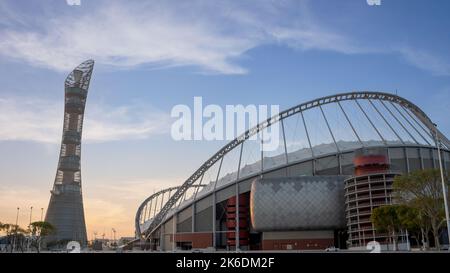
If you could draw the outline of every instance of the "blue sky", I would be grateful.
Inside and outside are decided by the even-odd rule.
[[[25,0],[1,0],[0,6],[0,153],[0,221],[13,221],[16,207],[46,207],[56,168],[62,124],[63,82],[68,72],[84,60],[93,58],[96,62],[86,110],[82,170],[89,232],[107,230],[114,226],[121,235],[132,235],[132,219],[139,202],[154,190],[181,183],[224,142],[174,142],[170,137],[170,111],[175,104],[193,104],[193,96],[202,96],[205,104],[278,104],[283,109],[320,96],[354,90],[367,90],[395,92],[420,106],[439,126],[446,135],[450,135],[449,111],[450,107],[450,2],[443,0],[382,0],[381,6],[368,6],[365,0],[263,1],[126,1],[81,0],[81,6],[68,6],[64,0],[33,1]]]

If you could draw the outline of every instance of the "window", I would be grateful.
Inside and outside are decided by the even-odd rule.
[[[340,173],[338,161],[338,157],[336,156],[332,156],[328,157],[322,158],[316,160],[316,166],[315,164],[316,171],[316,175],[337,175]]]
[[[391,164],[391,170],[396,171],[402,172],[403,173],[407,173],[407,164],[405,154],[405,152],[403,148],[390,148],[389,151],[390,160]]]
[[[305,161],[307,162],[300,163],[289,167],[288,170],[288,175],[291,176],[311,175],[313,175],[313,162],[311,161]]]
[[[353,161],[354,157],[354,153],[353,152],[351,153],[347,153],[339,155],[342,157],[340,158],[342,169],[342,174],[347,175],[353,175],[354,173],[354,165]]]
[[[426,148],[421,148],[420,151],[421,151],[421,155],[423,162],[423,168],[425,169],[429,169],[433,168],[433,162],[431,156],[431,150]]]
[[[409,166],[409,170],[410,172],[412,171],[419,170],[421,169],[421,165],[420,150],[415,148],[407,148],[407,154]]]

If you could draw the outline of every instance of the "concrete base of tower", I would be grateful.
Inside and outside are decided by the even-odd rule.
[[[52,193],[45,220],[55,227],[55,232],[50,236],[48,236],[45,242],[48,247],[55,245],[60,246],[70,241],[78,241],[82,247],[87,246],[87,237],[84,214],[83,202],[80,188],[72,187],[70,191],[66,186],[63,191],[56,186]]]

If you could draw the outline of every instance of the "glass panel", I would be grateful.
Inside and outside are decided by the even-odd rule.
[[[220,159],[216,162],[204,173],[202,183],[205,187],[198,191],[197,197],[198,197],[205,193],[209,191],[213,188],[216,181],[221,159]]]
[[[288,156],[288,162],[294,162],[312,157],[311,149],[310,148],[301,115],[297,114],[283,120],[284,127],[286,140],[286,144]]]
[[[257,140],[253,140],[249,139],[244,142],[243,145],[242,155],[240,169],[239,174],[239,178],[249,176],[261,172],[261,153],[260,136]]]
[[[194,181],[194,182],[191,187],[187,189],[183,200],[185,201],[182,203],[187,202],[192,199],[194,199],[196,192],[200,190],[193,186],[199,185],[201,181],[201,177]]]
[[[322,108],[327,119],[334,136],[337,144],[340,150],[341,151],[357,149],[362,147],[362,145],[359,141],[356,135],[350,125],[343,112],[337,103],[330,104],[325,104]]]
[[[347,175],[353,175],[354,173],[354,165],[353,161],[354,157],[354,153],[353,152],[351,153],[347,153],[339,155],[341,156],[340,161],[341,159],[342,173],[342,174]]]
[[[373,103],[382,114],[388,123],[403,141],[406,144],[417,144],[414,140],[408,133],[405,129],[403,129],[401,125],[388,110],[388,109],[392,111],[389,107],[390,106],[386,102],[382,102],[378,100],[372,100]]]
[[[369,100],[358,100],[361,106],[370,118],[375,127],[376,127],[386,142],[386,143],[391,144],[403,144],[395,134],[393,130],[389,127],[385,120],[384,121],[382,117],[377,111],[377,110],[383,113],[383,109],[377,109],[376,110],[372,103],[371,104]]]
[[[404,150],[403,148],[390,148],[389,151],[390,160],[391,164],[391,170],[395,171],[399,171],[403,173],[407,173],[407,165]]]
[[[447,172],[450,171],[450,153],[445,151],[444,150],[444,155],[445,169]]]
[[[401,107],[403,112],[413,121],[413,124],[418,130],[426,139],[430,144],[430,145],[434,145],[435,141],[434,140],[431,136],[430,132],[426,126],[408,109],[403,107]]]
[[[312,160],[310,161],[308,161],[291,166],[288,169],[288,176],[296,176],[309,175],[313,175],[313,164]]]
[[[336,156],[332,156],[328,157],[322,158],[316,160],[316,166],[315,164],[316,171],[316,175],[338,175],[340,172],[338,162],[338,157]]]
[[[404,119],[393,103],[389,102],[384,102],[385,106],[389,109],[393,116],[394,116],[398,119],[398,123],[402,123],[401,124],[404,128],[401,129],[408,134],[405,135],[408,137],[408,141],[410,141],[414,144],[421,144],[426,143],[413,127],[411,127],[411,126],[405,118]]]
[[[384,145],[379,135],[356,103],[355,101],[342,101],[341,104],[344,110],[349,118],[357,133],[366,146],[377,146]]]
[[[417,142],[424,145],[428,145],[423,135],[423,132],[420,132],[416,125],[415,125],[413,120],[403,111],[401,106],[391,102],[387,103],[384,103],[388,106],[389,105],[391,110],[394,114],[402,123],[408,131],[414,138]]]
[[[225,154],[220,171],[219,176],[216,187],[218,187],[234,181],[237,179],[237,174],[241,149],[242,144],[237,146],[232,150]]]
[[[263,175],[264,178],[275,178],[286,177],[287,171],[287,169],[285,168],[281,168],[279,169],[265,173]]]
[[[192,217],[190,217],[190,218],[184,221],[177,224],[177,232],[192,232]]]
[[[439,166],[439,162],[438,153],[436,149],[433,149],[432,151],[434,166],[433,164],[433,168],[438,169],[440,165]]]
[[[223,198],[223,200],[217,203],[215,207],[216,212],[215,213],[216,217],[215,228],[216,232],[221,232],[218,234],[216,234],[216,245],[222,246],[226,246],[226,231],[228,230],[227,225],[226,213],[227,209],[227,199],[229,198]],[[230,196],[229,194],[228,197]]]
[[[303,112],[304,117],[313,150],[313,155],[317,157],[318,156],[331,153],[336,153],[337,149],[322,113],[321,112],[320,108],[316,107]]]
[[[251,187],[253,180],[254,179],[247,179],[249,180],[241,181],[239,183],[239,191],[240,195],[242,193],[249,192],[251,191]]]
[[[420,170],[421,168],[421,163],[420,154],[420,150],[415,148],[407,148],[407,150],[408,160],[410,173],[411,171]]]
[[[443,170],[446,171],[447,169],[446,163],[445,159],[446,153],[445,151],[441,150],[441,157]]]
[[[208,207],[208,208],[196,213],[195,218],[195,231],[197,232],[212,231],[212,223],[213,223],[212,219],[213,215],[213,211],[212,207]]]
[[[192,206],[190,206],[184,209],[179,212],[178,211],[177,218],[177,222],[180,223],[190,218],[191,218],[192,214]]]
[[[422,148],[421,151],[421,156],[423,161],[424,169],[429,169],[433,168],[433,164],[431,156],[431,150],[426,148]]]
[[[286,156],[283,135],[282,127],[280,121],[279,123],[274,124],[267,129],[267,128],[263,130],[263,135],[265,140],[263,144],[264,151],[263,152],[263,166],[264,170],[269,169],[280,166],[286,163]],[[271,136],[271,139],[268,139],[268,136]],[[266,141],[269,140],[269,142]]]

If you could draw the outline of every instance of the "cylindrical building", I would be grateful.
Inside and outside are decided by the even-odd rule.
[[[387,153],[387,149],[378,148],[355,150],[354,164],[355,168],[355,175],[345,180],[345,202],[346,208],[345,212],[346,216],[348,237],[348,247],[353,248],[360,248],[364,249],[369,242],[376,241],[382,244],[388,244],[388,240],[389,236],[376,230],[371,220],[371,216],[374,209],[381,206],[392,204],[392,187],[393,181],[396,175],[401,175],[400,172],[390,171],[389,160]]]

